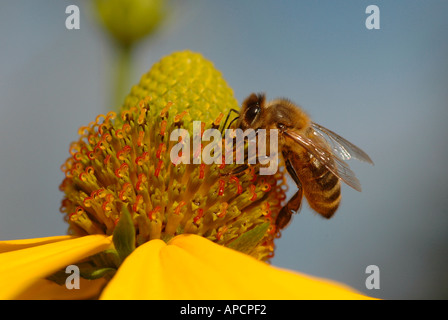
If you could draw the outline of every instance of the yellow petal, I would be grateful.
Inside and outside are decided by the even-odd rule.
[[[101,235],[91,235],[83,237],[48,243],[19,250],[11,251],[0,254],[0,299],[10,299],[14,298],[24,290],[36,281],[45,277],[65,267],[70,264],[75,263],[89,256],[105,250],[111,246],[111,238]]]
[[[39,238],[25,239],[14,240],[0,241],[0,253],[22,249],[54,242],[66,240],[75,238],[75,236],[63,235],[65,236],[56,236]]]
[[[151,291],[147,286],[164,280],[159,279],[163,271],[160,263],[159,254],[162,249],[166,247],[166,243],[161,240],[157,239],[148,242],[140,246],[129,256],[124,261],[113,278],[103,292],[101,297],[104,299],[151,299]]]
[[[80,279],[79,289],[73,289],[69,290],[63,285],[59,285],[47,279],[40,279],[34,283],[23,292],[17,296],[15,296],[15,299],[22,300],[82,300],[98,298],[99,294],[107,281],[106,279],[102,278],[94,280],[88,280],[81,278]]]
[[[160,240],[153,240],[138,247],[124,262],[114,277],[103,292],[101,299],[364,299],[368,298],[347,287],[325,280],[311,277],[297,273],[278,269],[244,254],[216,244],[202,237],[194,235],[181,235],[174,238],[167,244]]]

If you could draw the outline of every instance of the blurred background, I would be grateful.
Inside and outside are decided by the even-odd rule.
[[[313,213],[306,204],[277,241],[273,265],[343,282],[371,296],[388,299],[448,299],[448,198],[445,194],[448,177],[447,163],[448,77],[448,2],[435,0],[366,1],[362,0],[248,1],[173,0],[167,2],[166,16],[155,31],[136,45],[132,52],[133,68],[129,76],[130,83],[137,83],[141,75],[163,56],[184,49],[200,52],[222,72],[240,102],[250,93],[264,91],[269,98],[288,97],[307,110],[315,121],[335,131],[364,149],[376,163],[374,167],[361,163],[349,162],[364,186],[361,194],[344,185],[342,205],[336,215],[328,221]],[[69,143],[78,139],[77,129],[113,108],[111,89],[117,58],[117,50],[93,15],[90,1],[17,0],[0,2],[0,240],[27,238],[65,234],[66,226],[59,211],[62,194],[57,188],[64,177],[59,167],[67,159]],[[80,30],[68,30],[65,26],[67,5],[76,4],[80,10]],[[365,25],[367,5],[376,4],[380,10],[380,30],[368,30]],[[368,290],[365,285],[368,265],[377,265],[380,271],[380,289]]]

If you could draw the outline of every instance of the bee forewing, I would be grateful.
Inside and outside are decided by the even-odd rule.
[[[316,123],[312,123],[311,126],[314,129],[314,133],[321,136],[323,138],[330,144],[332,148],[334,153],[338,155],[344,160],[348,160],[353,158],[369,163],[373,165],[374,164],[370,157],[365,152],[355,145],[345,139],[334,132]]]
[[[310,153],[331,172],[348,185],[357,191],[361,191],[361,186],[359,181],[356,177],[354,173],[344,161],[339,156],[333,152],[329,151],[329,147],[324,143],[327,141],[318,136],[315,139],[311,139],[296,132],[291,130],[288,130],[283,133],[288,137],[292,139]]]

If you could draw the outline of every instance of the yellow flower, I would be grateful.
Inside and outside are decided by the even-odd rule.
[[[165,16],[165,1],[161,0],[94,0],[94,4],[98,17],[102,24],[115,41],[120,45],[125,47],[129,47],[150,34],[158,26]]]
[[[192,121],[201,120],[201,132],[209,128],[219,128],[223,118],[237,104],[232,91],[212,64],[200,55],[186,51],[167,56],[153,67],[127,97],[119,115],[112,112],[79,129],[80,139],[69,147],[71,156],[62,167],[66,177],[60,187],[65,196],[62,202],[61,211],[69,225],[69,236],[0,242],[0,298],[5,299],[312,299],[359,299],[368,298],[350,289],[338,284],[270,266],[267,262],[274,254],[274,240],[280,235],[274,223],[285,197],[286,184],[282,169],[274,176],[259,176],[255,165],[235,175],[231,172],[237,165],[172,163],[172,149],[177,142],[170,141],[170,132],[181,128],[191,132]],[[78,289],[69,289],[67,282],[70,273],[65,270],[68,265],[76,265],[82,278]],[[205,150],[209,143],[202,141],[200,152]]]

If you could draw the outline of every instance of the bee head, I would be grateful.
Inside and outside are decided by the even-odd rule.
[[[262,128],[265,129],[277,129],[281,132],[293,129],[298,130],[302,130],[310,126],[310,119],[303,110],[288,99],[278,99],[267,102],[264,94],[255,94],[253,93],[247,98],[243,102],[239,118],[237,127],[243,129],[243,130],[251,128],[255,130]]]

